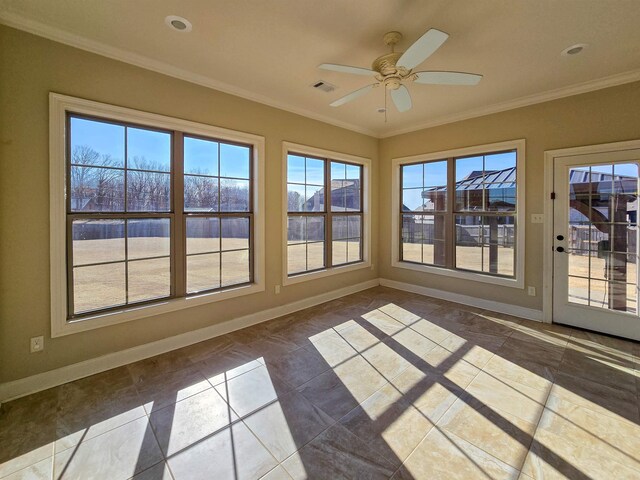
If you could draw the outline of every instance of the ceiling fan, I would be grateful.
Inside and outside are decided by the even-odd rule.
[[[402,39],[402,33],[394,31],[386,33],[383,38],[384,43],[391,47],[391,53],[380,56],[373,61],[371,69],[335,64],[322,64],[317,68],[339,72],[374,77],[376,82],[354,91],[334,101],[329,105],[336,107],[343,105],[363,95],[376,87],[383,86],[389,91],[393,102],[399,112],[404,112],[412,108],[412,103],[410,94],[404,83],[411,82],[422,84],[455,85],[477,85],[482,78],[482,75],[470,73],[443,71],[431,71],[413,72],[414,68],[423,62],[429,57],[448,39],[449,35],[436,29],[430,29],[404,52],[395,52],[395,45]]]

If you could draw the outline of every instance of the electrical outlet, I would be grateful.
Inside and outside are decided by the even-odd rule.
[[[544,214],[531,214],[531,223],[535,223],[539,224],[544,223]]]
[[[42,351],[44,348],[44,340],[43,336],[39,336],[37,337],[32,337],[30,340],[30,352],[33,353]]]
[[[536,291],[535,287],[531,286],[528,286],[528,295],[531,296],[536,296]]]
[[[275,288],[275,294],[280,294],[281,288],[281,286],[280,285],[276,285]]]

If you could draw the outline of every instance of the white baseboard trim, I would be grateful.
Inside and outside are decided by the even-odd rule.
[[[380,285],[387,287],[445,300],[498,312],[540,322],[543,320],[543,311],[479,298],[411,284],[388,279],[380,278]]]
[[[24,378],[0,384],[0,403],[11,400],[124,365],[190,345],[243,328],[266,321],[380,285],[378,278],[335,290],[269,309],[233,319],[224,322],[149,343],[127,349]]]

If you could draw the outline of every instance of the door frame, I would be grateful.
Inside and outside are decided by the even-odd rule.
[[[554,244],[553,240],[554,216],[554,203],[551,197],[554,185],[554,174],[555,160],[563,157],[588,154],[612,152],[636,149],[640,149],[640,139],[636,140],[608,143],[544,151],[544,197],[543,250],[543,323],[553,323],[553,294]]]

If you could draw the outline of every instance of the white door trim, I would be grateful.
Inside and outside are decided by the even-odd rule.
[[[629,150],[640,148],[640,139],[628,141],[575,147],[544,151],[544,193],[543,258],[543,322],[552,324],[553,318],[553,220],[553,201],[550,196],[553,191],[555,159],[569,156]]]

